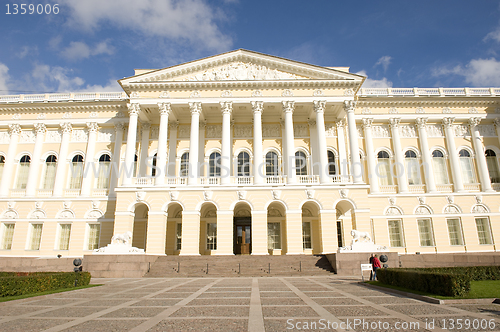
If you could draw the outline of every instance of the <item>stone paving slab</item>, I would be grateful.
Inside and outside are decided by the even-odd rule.
[[[358,279],[330,276],[322,277],[277,277],[203,278],[93,279],[92,283],[103,286],[8,302],[0,303],[0,331],[44,331],[48,332],[67,331],[129,331],[133,332],[152,331],[297,331],[302,330],[315,331],[396,331],[394,324],[419,324],[405,331],[432,331],[427,322],[434,321],[435,331],[460,331],[456,328],[451,328],[450,323],[460,319],[488,323],[488,329],[474,329],[472,325],[462,331],[500,331],[500,304],[451,305],[435,305],[404,297],[366,288],[358,284]],[[352,323],[355,319],[364,320],[369,324],[354,329],[342,324]],[[323,326],[319,324],[337,324],[337,328]]]

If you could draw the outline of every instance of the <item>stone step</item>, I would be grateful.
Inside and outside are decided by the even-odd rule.
[[[325,256],[320,255],[288,256],[255,256],[248,255],[244,256],[161,256],[153,263],[145,277],[219,277],[242,276],[285,276],[328,275],[333,273],[333,269]]]

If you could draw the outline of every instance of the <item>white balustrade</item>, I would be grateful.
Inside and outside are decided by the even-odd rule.
[[[500,183],[492,183],[492,188],[497,191],[500,191]]]
[[[37,196],[40,197],[51,197],[53,192],[53,190],[45,189],[38,189],[37,192]]]
[[[453,192],[453,185],[451,184],[437,184],[436,187],[437,191],[440,192],[450,193]]]
[[[380,192],[383,193],[396,193],[397,185],[380,185],[379,188]]]
[[[251,185],[253,182],[253,177],[247,176],[241,176],[237,177],[234,177],[233,179],[233,183],[235,183],[238,185]]]
[[[284,183],[284,178],[280,176],[266,176],[265,179],[267,184],[280,184]]]
[[[154,178],[152,177],[138,177],[136,178],[135,179],[135,184],[138,185],[145,186],[149,186],[154,184]]]
[[[67,197],[76,197],[80,196],[80,189],[67,189],[64,191],[64,195]]]
[[[298,175],[297,178],[298,182],[302,184],[315,184],[319,183],[319,176],[315,175]]]
[[[200,183],[203,185],[219,185],[220,183],[220,177],[203,177],[201,178],[200,179]]]
[[[474,183],[470,184],[464,184],[464,190],[469,191],[480,191],[480,183]]]
[[[11,197],[24,197],[26,194],[26,190],[24,189],[11,189],[10,192]]]
[[[97,197],[106,197],[108,194],[108,189],[93,189],[92,192],[92,196]]]
[[[409,185],[409,191],[412,193],[425,193],[425,185],[421,184],[423,185]]]
[[[123,100],[128,99],[127,95],[122,92],[106,92],[104,93],[64,93],[42,94],[34,94],[6,95],[0,96],[0,103],[14,103],[25,102],[29,103],[40,102],[47,102],[70,101],[89,101],[108,100],[106,101],[115,100]]]

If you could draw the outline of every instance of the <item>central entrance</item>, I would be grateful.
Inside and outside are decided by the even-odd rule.
[[[251,254],[252,247],[251,246],[252,235],[251,234],[251,217],[234,217],[234,233],[233,240],[234,254],[240,255],[247,255]]]

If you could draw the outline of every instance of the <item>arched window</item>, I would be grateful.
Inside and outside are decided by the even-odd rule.
[[[463,149],[459,151],[459,156],[461,172],[461,175],[464,183],[475,183],[475,177],[474,170],[473,161],[470,154],[466,149]]]
[[[410,185],[414,185],[421,184],[420,175],[420,171],[416,153],[411,150],[409,150],[405,152],[405,165],[408,182]]]
[[[55,155],[51,155],[46,158],[45,165],[45,175],[43,185],[43,189],[49,190],[53,190],[56,171],[56,165],[57,159]]]
[[[266,154],[266,176],[278,176],[278,155],[274,152],[271,151]]]
[[[189,152],[185,152],[181,157],[180,164],[180,177],[188,177],[189,173]]]
[[[151,169],[151,176],[154,177],[155,177],[156,173],[156,168],[157,154],[155,154],[152,159],[152,165],[153,167]]]
[[[500,174],[497,157],[495,152],[493,150],[489,149],[485,151],[486,161],[491,183],[500,183]],[[0,161],[1,163],[1,158]]]
[[[27,182],[28,178],[29,168],[31,159],[29,155],[25,155],[21,157],[19,165],[19,169],[17,177],[17,183],[16,188],[19,189],[26,189]]]
[[[238,154],[237,161],[237,172],[238,176],[246,177],[250,176],[250,157],[248,153],[246,152],[241,152]]]
[[[70,184],[69,188],[72,189],[80,189],[81,187],[82,178],[83,172],[83,162],[84,160],[82,155],[75,155],[72,160],[72,162],[70,172]]]
[[[390,157],[387,151],[380,151],[377,155],[378,162],[377,167],[378,171],[379,183],[381,185],[393,185],[393,182],[390,170]]]
[[[295,163],[296,175],[308,175],[307,162],[307,157],[305,153],[301,151],[297,151],[295,154]]]
[[[336,175],[336,164],[335,155],[332,151],[328,151],[327,153],[328,157],[328,172],[330,176]]]
[[[0,179],[3,173],[3,169],[5,164],[5,158],[4,156],[0,156]]]
[[[220,165],[221,163],[220,159],[221,157],[220,153],[216,152],[214,152],[210,155],[209,160],[209,177],[220,177],[221,175],[221,169]]]
[[[97,184],[97,188],[100,189],[106,189],[109,187],[109,183],[110,167],[111,157],[107,154],[103,154],[99,159],[99,174]]]
[[[432,161],[434,176],[436,184],[448,184],[448,177],[445,157],[444,157],[443,153],[439,150],[434,150],[432,153]]]

